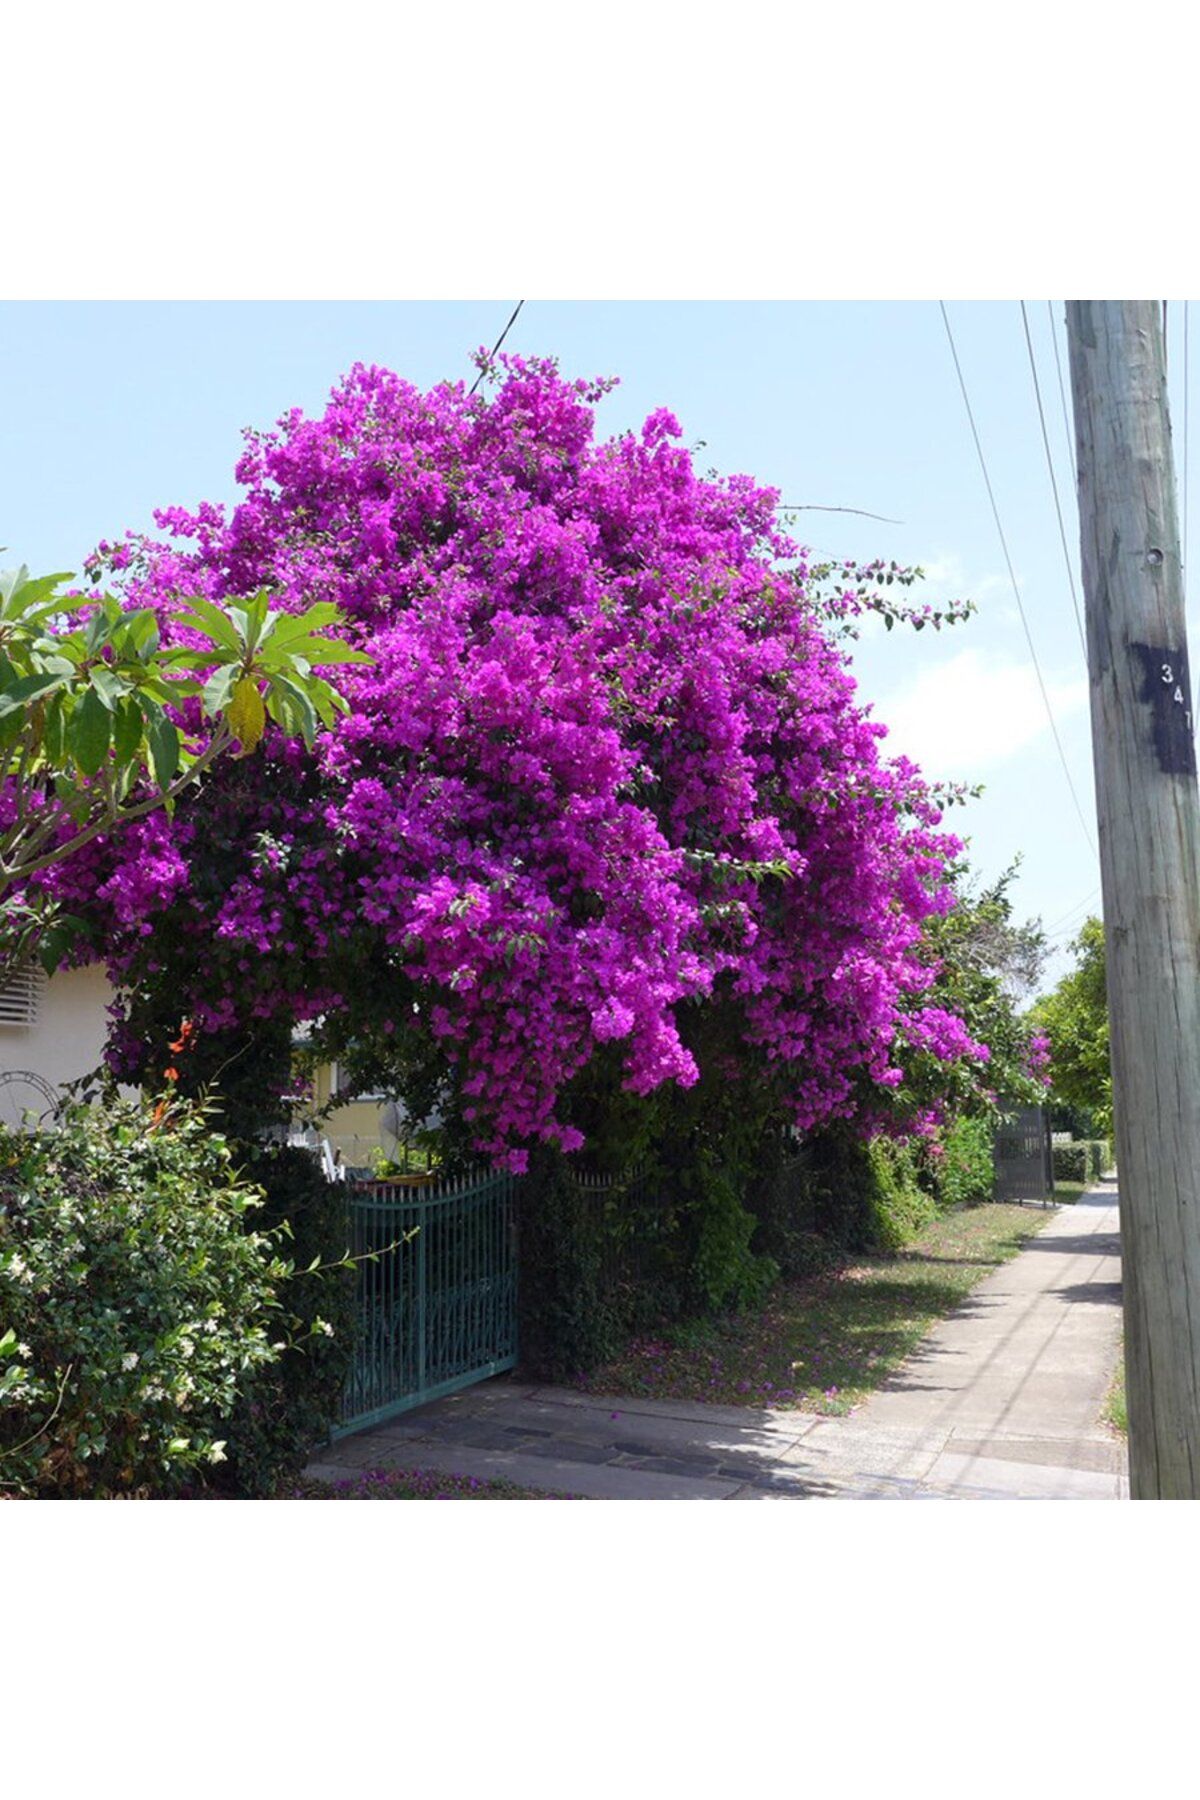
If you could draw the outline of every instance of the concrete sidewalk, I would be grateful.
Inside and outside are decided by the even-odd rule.
[[[1062,1208],[1027,1248],[980,1283],[953,1315],[938,1324],[883,1388],[852,1415],[836,1419],[791,1411],[595,1396],[499,1378],[334,1443],[309,1466],[310,1476],[337,1481],[367,1468],[416,1467],[513,1481],[526,1487],[613,1499],[1030,1498],[1113,1499],[1128,1496],[1124,1448],[1098,1421],[1117,1357],[1121,1319],[1117,1194],[1109,1184]]]

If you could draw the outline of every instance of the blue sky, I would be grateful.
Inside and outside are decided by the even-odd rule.
[[[1098,864],[1079,821],[1047,726],[936,302],[593,303],[527,301],[506,347],[557,356],[570,374],[618,374],[622,384],[601,408],[601,430],[618,431],[663,404],[677,413],[701,466],[754,474],[798,506],[863,508],[899,524],[818,510],[804,514],[797,531],[819,552],[922,564],[930,574],[922,598],[975,597],[979,615],[946,633],[869,630],[853,654],[862,694],[892,728],[892,741],[935,776],[985,783],[985,796],[952,816],[981,874],[991,878],[1021,853],[1017,913],[1041,916],[1061,947],[1098,900]],[[232,471],[243,425],[268,426],[289,406],[318,409],[339,373],[356,360],[388,364],[421,385],[469,373],[472,349],[494,342],[515,301],[453,303],[10,303],[0,306],[0,394],[7,426],[0,449],[0,539],[6,564],[25,560],[34,570],[75,569],[99,538],[150,525],[154,506],[233,498]],[[949,313],[1037,652],[1088,831],[1095,842],[1086,676],[1047,471],[1018,303],[951,302]],[[1077,523],[1046,301],[1027,302],[1077,588]],[[1182,306],[1168,315],[1177,459],[1182,480]],[[1061,303],[1053,303],[1065,371]]]

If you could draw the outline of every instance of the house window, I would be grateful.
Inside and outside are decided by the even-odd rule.
[[[44,973],[38,964],[27,964],[0,986],[0,1027],[33,1027],[38,1021],[41,993],[44,982]]]
[[[383,1092],[363,1092],[351,1095],[349,1091],[351,1087],[351,1078],[337,1062],[331,1065],[331,1091],[337,1097],[356,1103],[383,1105],[393,1097]]]

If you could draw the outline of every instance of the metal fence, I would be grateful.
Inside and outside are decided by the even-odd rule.
[[[364,1183],[350,1186],[351,1254],[376,1258],[359,1263],[357,1342],[335,1435],[361,1428],[515,1366],[517,1357],[515,1177],[488,1171],[430,1183]]]
[[[1045,1108],[1025,1107],[1014,1110],[996,1132],[994,1142],[995,1183],[993,1197],[998,1201],[1034,1200],[1048,1202],[1053,1196],[1053,1163],[1050,1124]]]

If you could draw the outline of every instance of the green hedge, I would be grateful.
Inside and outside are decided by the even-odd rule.
[[[1112,1166],[1111,1144],[1106,1140],[1091,1139],[1053,1147],[1053,1172],[1056,1181],[1086,1182],[1099,1180]]]
[[[940,1203],[946,1206],[977,1203],[991,1199],[995,1183],[994,1141],[992,1128],[982,1119],[963,1118],[954,1121],[941,1130],[937,1146],[940,1153],[935,1160],[935,1190]]]
[[[1073,1143],[1065,1145],[1054,1145],[1052,1150],[1053,1164],[1053,1174],[1055,1181],[1076,1182],[1085,1182],[1088,1178],[1088,1157],[1086,1143]]]

